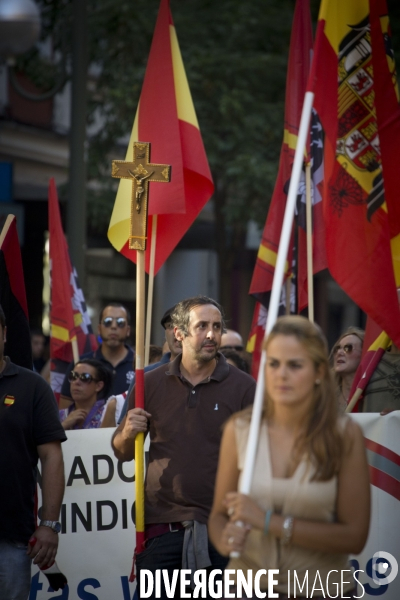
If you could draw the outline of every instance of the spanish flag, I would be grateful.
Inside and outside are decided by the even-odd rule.
[[[320,10],[309,89],[315,93],[314,103],[326,134],[324,159],[325,177],[323,198],[328,266],[333,277],[358,306],[367,313],[396,344],[400,346],[400,314],[396,291],[400,281],[400,253],[399,249],[400,211],[398,200],[398,172],[397,159],[400,128],[400,112],[386,3],[384,0],[323,0]]]
[[[149,231],[151,231],[153,215],[158,215],[155,261],[156,274],[213,193],[214,187],[196,116],[169,6],[169,0],[161,0],[159,11],[139,103],[126,156],[127,161],[133,160],[133,141],[151,142],[151,162],[171,165],[171,183],[160,186],[155,182],[151,184],[149,198]],[[108,232],[108,238],[116,249],[132,261],[136,261],[136,251],[129,250],[128,245],[131,205],[132,182],[121,178]],[[146,253],[146,270],[148,273],[151,241],[149,236]]]
[[[9,406],[13,405],[15,401],[15,397],[14,396],[6,395],[5,399],[4,400],[4,404],[5,406]]]

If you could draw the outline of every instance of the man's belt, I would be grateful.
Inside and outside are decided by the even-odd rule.
[[[145,539],[148,540],[162,535],[171,532],[176,532],[180,530],[185,529],[181,522],[175,522],[173,523],[151,524],[145,526]]]

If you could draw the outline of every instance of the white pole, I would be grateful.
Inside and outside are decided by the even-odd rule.
[[[289,189],[276,263],[265,332],[265,337],[267,337],[274,325],[278,315],[280,294],[283,283],[285,266],[291,235],[294,212],[307,138],[314,96],[313,92],[306,92],[301,117],[298,138]],[[250,491],[257,448],[259,431],[263,406],[264,388],[264,375],[266,360],[266,354],[263,350],[261,357],[254,402],[243,471],[239,492],[248,495]],[[231,557],[238,557],[238,553],[231,553]]]
[[[304,155],[314,96],[313,92],[306,92],[302,112],[298,137],[287,200],[280,241],[275,269],[268,314],[265,334],[268,335],[272,328],[277,318],[279,305],[280,295],[283,282],[285,266],[291,236],[293,219]]]

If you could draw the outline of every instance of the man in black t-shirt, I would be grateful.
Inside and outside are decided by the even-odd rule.
[[[58,544],[58,534],[61,528],[58,519],[64,491],[64,468],[60,442],[65,440],[66,436],[59,420],[57,406],[53,392],[45,380],[35,373],[12,363],[4,354],[4,344],[6,340],[5,315],[0,305],[0,477],[3,485],[0,497],[0,599],[26,600],[29,595],[31,560],[41,568],[51,564],[55,560]],[[42,499],[41,520],[38,527],[34,517],[34,501],[36,485],[36,468],[39,459],[41,463],[42,487]]]

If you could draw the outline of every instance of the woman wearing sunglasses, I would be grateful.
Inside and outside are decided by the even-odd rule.
[[[360,363],[362,354],[362,349],[365,332],[357,327],[349,327],[339,338],[333,347],[330,357],[332,362],[335,379],[337,385],[336,392],[339,404],[340,410],[344,412],[350,399],[349,397],[355,374]]]
[[[110,394],[110,390],[112,381],[112,373],[103,363],[95,359],[86,358],[80,360],[69,374],[68,379],[70,383],[71,394],[73,401],[70,407],[59,411],[61,423],[65,430],[76,429],[83,429],[96,428],[100,426],[107,398]]]

